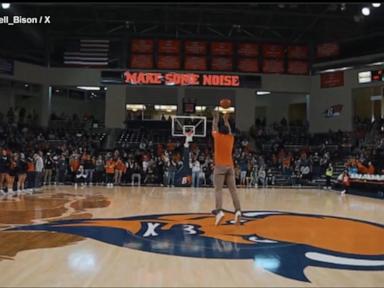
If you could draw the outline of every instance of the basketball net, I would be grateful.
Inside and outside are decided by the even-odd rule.
[[[186,138],[185,143],[185,145],[188,145],[190,141],[191,142],[192,142],[194,134],[194,132],[192,131],[186,131],[184,134]]]

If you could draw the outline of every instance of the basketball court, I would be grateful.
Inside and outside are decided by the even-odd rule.
[[[225,222],[219,230],[214,227],[214,215],[210,213],[214,203],[214,189],[205,188],[118,187],[110,190],[100,187],[77,189],[70,187],[47,188],[40,194],[22,196],[19,201],[11,200],[1,201],[0,264],[0,282],[2,287],[108,287],[147,286],[206,287],[210,286],[241,287],[329,287],[333,286],[352,287],[381,287],[384,281],[383,266],[384,213],[382,200],[350,195],[340,196],[337,192],[312,189],[239,189],[238,194],[244,211],[243,225],[230,224],[233,214],[226,213]],[[224,207],[232,210],[232,205],[228,192],[224,198]]]

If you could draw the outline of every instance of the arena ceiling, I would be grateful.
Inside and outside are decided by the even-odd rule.
[[[371,8],[371,16],[363,16],[360,9],[368,3],[331,3],[327,4],[283,3],[239,3],[233,4],[203,3],[57,3],[13,3],[8,10],[0,9],[0,15],[50,16],[51,24],[25,25],[10,26],[0,25],[0,34],[5,41],[0,41],[0,55],[47,65],[49,57],[53,63],[57,60],[53,46],[64,39],[84,37],[100,37],[122,43],[131,37],[166,37],[184,39],[210,39],[241,40],[284,43],[307,43],[312,47],[318,43],[330,41],[337,41],[345,46],[343,57],[352,57],[381,52],[384,42],[384,4],[379,8]]]

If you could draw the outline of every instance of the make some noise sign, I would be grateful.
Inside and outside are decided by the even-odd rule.
[[[238,75],[220,74],[213,74],[191,73],[179,73],[171,72],[167,73],[157,72],[141,72],[126,71],[124,74],[124,83],[134,85],[156,85],[179,86],[195,86],[236,87],[240,87],[240,78]]]

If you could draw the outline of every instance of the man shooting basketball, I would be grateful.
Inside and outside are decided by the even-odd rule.
[[[223,219],[224,215],[222,207],[222,201],[223,195],[222,191],[225,181],[229,189],[235,209],[235,217],[234,222],[237,223],[240,221],[241,213],[240,203],[237,195],[233,162],[232,153],[234,142],[234,135],[232,134],[231,127],[229,123],[229,114],[224,114],[223,121],[220,121],[220,116],[219,112],[213,112],[212,134],[214,141],[214,160],[215,164],[214,171],[214,180],[216,204],[216,219],[215,224],[218,226]]]

